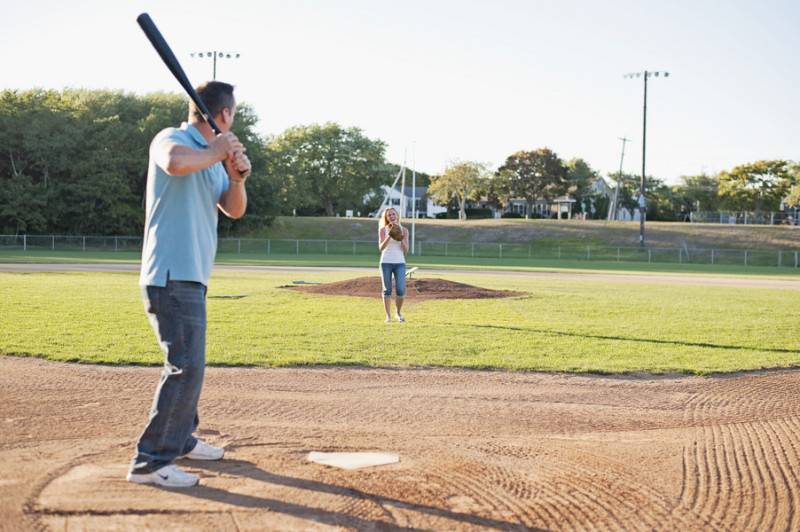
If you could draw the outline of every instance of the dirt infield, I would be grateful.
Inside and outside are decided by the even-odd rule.
[[[441,279],[416,278],[407,280],[406,297],[411,300],[452,299],[481,299],[511,297],[524,295],[524,292],[505,290],[496,290],[478,287],[472,285]],[[361,277],[330,283],[315,285],[289,285],[284,287],[322,295],[339,295],[376,298],[382,291],[382,282],[380,278],[374,275],[370,277]]]
[[[199,529],[204,530],[323,529],[396,530],[408,527],[431,529],[704,530],[800,529],[800,372],[786,371],[711,378],[573,376],[475,371],[318,368],[296,369],[210,368],[201,405],[201,436],[227,449],[226,461],[183,465],[202,476],[201,486],[180,492],[129,484],[123,478],[135,438],[143,426],[160,370],[156,368],[86,366],[0,356],[0,529]],[[401,453],[400,464],[356,471],[337,470],[306,462],[305,455],[310,451],[380,450]]]

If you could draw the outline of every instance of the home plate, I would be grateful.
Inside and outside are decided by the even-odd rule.
[[[307,457],[309,461],[328,466],[351,470],[396,463],[400,461],[399,455],[394,453],[370,452],[310,452]]]

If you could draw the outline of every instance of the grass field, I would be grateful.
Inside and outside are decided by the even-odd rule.
[[[701,374],[773,367],[788,367],[800,364],[800,338],[797,334],[797,292],[772,289],[705,287],[669,284],[558,280],[521,276],[448,274],[448,279],[491,288],[521,290],[530,295],[511,299],[432,301],[408,304],[406,324],[383,324],[380,299],[308,295],[278,287],[297,280],[329,282],[359,275],[351,273],[216,273],[209,288],[209,364],[272,366],[323,364],[379,366],[433,366],[581,372],[681,372]],[[161,358],[143,312],[135,273],[1,273],[0,278],[0,353],[94,363],[161,364]],[[222,295],[246,295],[240,299],[218,299]]]

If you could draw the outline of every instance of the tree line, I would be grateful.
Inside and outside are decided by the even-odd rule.
[[[530,151],[520,151],[510,155],[496,171],[490,171],[486,165],[476,161],[459,161],[450,164],[441,176],[432,176],[429,193],[436,201],[448,205],[459,218],[467,218],[468,204],[504,209],[514,202],[525,204],[519,216],[532,217],[543,216],[533,208],[538,199],[550,203],[561,195],[575,199],[574,212],[586,214],[586,218],[605,219],[611,204],[610,193],[619,183],[618,206],[632,212],[638,208],[641,177],[636,175],[612,173],[604,181],[606,187],[595,186],[602,176],[583,159],[575,158],[565,161],[548,147]],[[703,174],[680,177],[678,185],[670,185],[653,176],[646,176],[647,217],[652,220],[679,221],[687,219],[690,212],[706,211],[769,212],[800,206],[800,163],[784,160],[763,160],[737,166],[714,175]],[[548,209],[544,216],[552,216]]]
[[[0,231],[4,234],[39,233],[112,235],[141,233],[144,220],[143,208],[149,144],[159,130],[186,121],[188,103],[181,95],[162,93],[137,95],[116,91],[68,89],[62,91],[36,90],[0,92]],[[332,216],[351,209],[362,215],[375,210],[383,198],[378,187],[392,183],[400,168],[385,159],[385,142],[367,137],[359,128],[331,123],[292,127],[278,135],[263,137],[256,132],[258,117],[245,102],[239,105],[233,130],[246,146],[254,171],[248,180],[249,214],[237,222],[220,217],[221,234],[248,233],[269,225],[276,215],[287,214]],[[480,201],[485,205],[505,207],[513,200],[524,200],[526,216],[534,215],[533,203],[567,194],[576,199],[575,210],[593,218],[605,218],[609,199],[594,186],[601,175],[580,157],[564,161],[549,148],[515,152],[495,171],[478,162],[453,162],[439,177],[417,172],[417,185],[429,187],[429,196],[466,218],[468,203]],[[653,176],[648,177],[648,218],[670,220],[693,210],[778,210],[782,201],[800,203],[800,165],[791,161],[771,160],[742,165],[716,175],[684,176],[678,185],[670,186]],[[620,182],[620,207],[635,208],[639,184],[639,176],[611,174],[606,182]]]
[[[70,89],[62,90],[6,90],[0,93],[0,234],[34,233],[124,235],[141,233],[144,220],[144,204],[149,144],[158,131],[187,121],[188,110],[186,98],[175,94],[156,93],[142,96],[117,91]],[[245,145],[254,170],[248,180],[248,215],[236,222],[220,216],[221,234],[250,232],[266,226],[279,214],[334,214],[352,207],[364,211],[376,207],[374,197],[366,202],[363,197],[392,179],[398,168],[385,160],[385,142],[366,137],[359,128],[345,128],[333,123],[291,128],[279,135],[265,138],[256,131],[258,118],[246,102],[239,105],[232,130]]]

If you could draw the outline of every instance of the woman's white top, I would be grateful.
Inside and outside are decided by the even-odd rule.
[[[405,263],[405,255],[403,252],[401,242],[389,237],[388,243],[381,253],[380,263],[387,263],[396,264]]]

